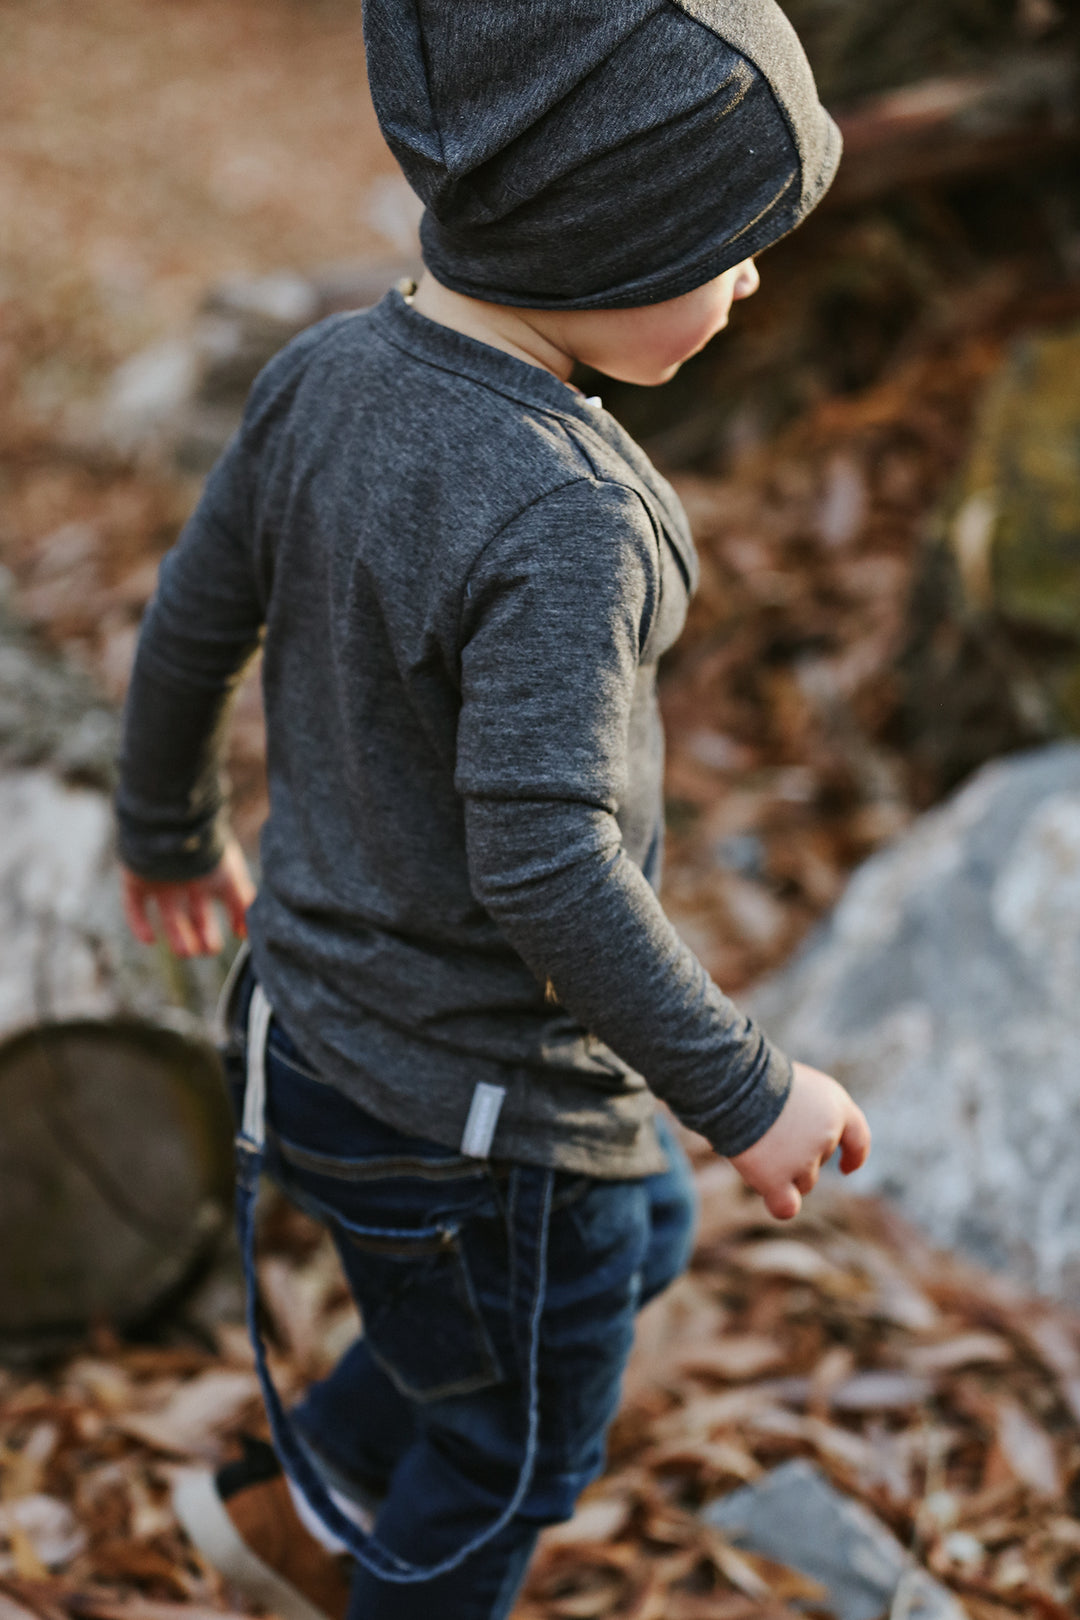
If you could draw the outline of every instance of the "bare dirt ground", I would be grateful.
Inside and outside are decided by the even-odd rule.
[[[122,356],[187,316],[209,283],[228,272],[314,265],[388,250],[365,210],[375,181],[395,168],[378,132],[366,85],[358,0],[314,0],[308,4],[246,0],[93,0],[73,8],[59,0],[34,0],[0,12],[0,261],[6,366],[13,366],[28,405],[51,404],[50,367],[87,366]]]

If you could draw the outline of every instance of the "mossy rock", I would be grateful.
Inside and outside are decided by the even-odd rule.
[[[1028,671],[1043,684],[1065,730],[1080,732],[1080,325],[1062,331],[1029,336],[1016,345],[983,403],[957,509],[950,525],[950,539],[967,608],[1019,634]]]

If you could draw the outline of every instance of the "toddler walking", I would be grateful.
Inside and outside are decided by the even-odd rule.
[[[845,1172],[863,1163],[870,1140],[864,1116],[835,1080],[785,1057],[723,994],[675,932],[657,900],[662,834],[662,738],[655,693],[657,661],[680,633],[698,565],[677,496],[611,416],[570,382],[576,362],[633,383],[661,383],[726,324],[732,304],[756,291],[755,255],[800,222],[831,182],[840,147],[793,31],[771,0],[366,0],[365,31],[371,88],[384,134],[426,206],[420,285],[308,329],[267,366],[193,516],[167,559],[142,631],[126,715],[118,811],[128,917],[143,940],[158,926],[179,955],[219,950],[215,900],[251,947],[230,999],[227,1063],[239,1121],[240,1222],[252,1294],[251,1217],[260,1166],[331,1229],[363,1319],[363,1337],[290,1414],[283,1411],[257,1351],[275,1442],[188,1489],[180,1510],[204,1553],[288,1620],[345,1613],[353,1620],[500,1620],[510,1612],[540,1528],[565,1518],[599,1469],[638,1309],[684,1268],[693,1238],[693,1182],[654,1096],[728,1158],[777,1218],[791,1217],[838,1146]],[[270,795],[257,896],[228,827],[220,764],[229,693],[261,647]]]

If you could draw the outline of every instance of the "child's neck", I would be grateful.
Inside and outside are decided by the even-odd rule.
[[[562,349],[541,329],[543,312],[488,303],[458,293],[445,287],[425,270],[410,301],[412,307],[427,318],[510,354],[530,364],[546,370],[563,382],[569,383],[574,358]]]

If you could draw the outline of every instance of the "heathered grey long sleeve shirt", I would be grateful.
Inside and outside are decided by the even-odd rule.
[[[647,1174],[663,1164],[652,1125],[652,1089],[722,1153],[736,1154],[759,1138],[778,1115],[790,1084],[790,1064],[724,996],[671,926],[656,897],[662,835],[662,737],[655,692],[657,660],[680,632],[697,565],[685,518],[675,494],[612,418],[547,372],[424,318],[396,291],[372,311],[324,320],[287,347],[256,381],[241,428],[208,480],[202,501],[167,559],[142,631],[126,715],[118,806],[121,857],[145,877],[179,879],[205,874],[219,858],[224,822],[219,760],[229,691],[261,643],[271,809],[262,837],[262,885],[248,921],[255,968],[275,1009],[316,1072],[393,1126],[452,1145],[461,1143],[478,1081],[502,1101],[490,1153],[608,1177]]]

